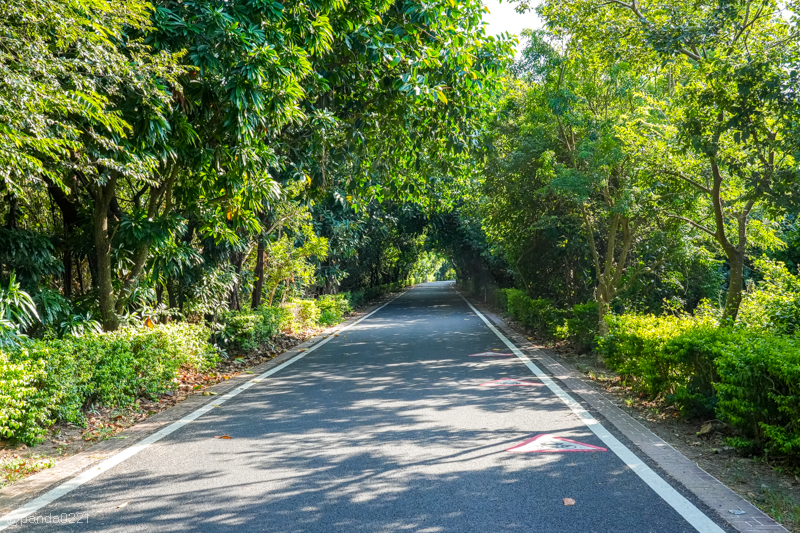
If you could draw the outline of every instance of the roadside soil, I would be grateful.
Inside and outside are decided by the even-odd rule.
[[[497,314],[503,317],[512,328],[525,335],[540,347],[548,349],[549,355],[572,366],[584,375],[586,379],[605,391],[610,399],[619,407],[702,468],[792,532],[800,533],[800,471],[791,469],[780,462],[758,457],[743,456],[726,443],[732,434],[724,423],[714,420],[682,419],[676,409],[661,398],[651,400],[640,395],[624,385],[619,375],[608,369],[597,355],[577,353],[567,342],[544,343],[533,337],[519,324],[496,308],[489,307]]]
[[[192,395],[213,395],[217,393],[205,390],[209,387],[243,373],[252,374],[250,369],[281,354],[326,329],[320,328],[297,334],[283,334],[273,339],[271,344],[258,350],[244,351],[229,350],[228,358],[220,361],[213,370],[205,373],[181,371],[175,380],[176,386],[174,391],[169,391],[154,399],[139,399],[133,407],[118,409],[88,405],[83,410],[86,421],[85,427],[69,423],[57,423],[49,428],[45,440],[32,448],[22,444],[0,440],[0,488],[8,486],[28,476],[52,467],[61,461],[88,449],[96,443],[109,439],[127,438],[116,434],[182,402]],[[349,315],[353,317],[362,314],[363,308]]]

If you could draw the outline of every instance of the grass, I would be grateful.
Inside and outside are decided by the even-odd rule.
[[[757,501],[760,507],[778,522],[786,526],[800,525],[800,505],[787,495],[781,492],[775,491],[768,488],[762,488],[762,498],[758,498]]]

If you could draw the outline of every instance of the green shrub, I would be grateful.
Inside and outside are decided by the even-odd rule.
[[[717,376],[714,361],[719,356],[734,332],[728,329],[720,328],[714,320],[706,317],[676,316],[662,316],[631,314],[607,317],[610,332],[598,342],[598,349],[608,366],[623,375],[634,389],[653,398],[660,395],[678,406],[684,414],[694,415],[707,414],[712,411],[716,400],[713,385]]]
[[[345,294],[347,298],[352,309],[353,308],[357,308],[362,306],[366,303],[365,290],[360,290],[341,294]]]
[[[716,363],[719,380],[715,385],[718,394],[717,417],[736,428],[741,436],[731,441],[736,446],[751,451],[764,450],[771,454],[784,455],[800,463],[800,339],[763,334],[759,335],[740,330],[735,338],[728,343]]]
[[[551,301],[546,299],[531,299],[523,291],[515,289],[506,289],[507,310],[511,316],[538,335],[547,338],[553,338],[556,334],[557,330],[563,323],[564,313],[555,307]]]
[[[52,423],[51,412],[52,399],[41,386],[46,379],[45,361],[14,361],[6,352],[0,352],[0,432],[4,438],[14,438],[30,444],[40,441],[44,436],[46,426]]]
[[[598,325],[598,306],[597,302],[586,302],[588,303],[574,305],[571,310],[570,317],[566,319],[563,329],[559,331],[561,337],[567,340],[578,350],[582,352],[589,352],[594,348]]]
[[[31,341],[14,350],[0,354],[0,431],[4,437],[17,439],[30,444],[40,441],[45,434],[45,428],[56,419],[79,423],[83,420],[81,409],[88,401],[107,406],[131,405],[139,397],[157,395],[173,388],[178,370],[184,366],[205,371],[217,361],[216,350],[208,343],[209,331],[204,326],[182,324],[157,325],[153,328],[124,328],[114,332],[61,339]]]
[[[298,299],[287,304],[286,308],[290,310],[293,316],[293,320],[291,330],[296,332],[311,329],[318,326],[321,312],[315,301],[311,299]]]
[[[322,295],[316,299],[317,306],[320,310],[320,314],[319,323],[328,326],[336,324],[342,321],[345,315],[351,312],[352,308],[347,294],[338,294],[334,295]]]
[[[254,350],[268,343],[274,337],[283,331],[293,329],[294,316],[291,308],[283,307],[268,307],[264,306],[253,312],[228,312],[222,315],[222,328],[215,333],[215,341],[224,346],[237,348],[245,350]]]
[[[499,289],[495,292],[495,296],[497,303],[501,310],[508,311],[508,291],[515,289]]]

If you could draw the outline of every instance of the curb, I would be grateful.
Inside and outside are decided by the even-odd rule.
[[[222,395],[251,380],[254,376],[265,372],[286,362],[342,328],[346,327],[396,297],[390,294],[357,314],[351,316],[341,323],[323,330],[309,339],[263,363],[245,370],[253,372],[253,375],[241,373],[227,380],[209,387],[203,390],[217,394],[209,397],[194,393],[178,404],[162,411],[116,435],[125,439],[110,439],[97,443],[86,450],[60,461],[52,468],[39,472],[0,490],[0,518],[33,499],[99,463],[134,445],[149,436],[209,403],[216,401],[215,396]]]
[[[788,533],[788,530],[708,473],[618,407],[601,392],[585,381],[577,370],[568,363],[557,361],[544,349],[539,347],[509,326],[504,319],[468,298],[487,318],[524,352],[562,384],[570,392],[574,393],[602,416],[675,481],[684,487],[707,506],[715,511],[721,520],[741,533]],[[732,514],[730,510],[744,511],[741,515]]]

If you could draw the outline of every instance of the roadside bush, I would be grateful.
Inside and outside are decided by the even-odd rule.
[[[253,350],[268,343],[274,337],[283,331],[292,328],[294,316],[290,307],[268,307],[264,306],[253,312],[227,312],[222,317],[222,327],[215,333],[214,338],[216,342],[226,347],[230,346],[245,350]]]
[[[319,323],[328,326],[336,324],[342,321],[345,315],[351,312],[352,308],[347,294],[338,294],[334,295],[322,295],[316,299],[317,306],[320,310],[320,314]]]
[[[653,397],[660,395],[680,408],[682,413],[694,416],[715,416],[732,427],[738,435],[730,440],[731,444],[752,454],[760,451],[796,459],[800,457],[800,338],[774,335],[745,328],[719,327],[715,319],[709,315],[685,316],[622,315],[607,317],[610,333],[598,341],[598,349],[608,366],[620,373],[635,390]]]
[[[211,367],[217,360],[216,350],[208,343],[209,330],[202,326],[187,324],[171,324],[145,328],[124,328],[114,332],[61,339],[30,341],[17,349],[0,353],[0,431],[4,437],[16,439],[32,445],[44,438],[46,427],[57,419],[78,423],[83,421],[81,409],[88,401],[107,406],[123,406],[133,404],[138,397],[155,396],[172,388],[179,369],[183,367],[204,370]]]
[[[321,312],[314,299],[298,299],[286,304],[286,308],[289,309],[293,316],[293,319],[290,330],[295,332],[310,329],[316,327],[319,323]]]
[[[0,432],[4,438],[14,438],[30,444],[40,441],[45,433],[45,427],[51,423],[51,397],[39,386],[46,378],[45,361],[13,361],[8,353],[0,352]]]
[[[716,401],[713,385],[717,377],[714,361],[721,353],[726,343],[735,332],[718,326],[712,318],[685,316],[662,316],[630,314],[607,317],[610,332],[599,341],[598,349],[608,366],[623,375],[626,381],[636,390],[653,398],[660,395],[680,408],[683,413],[689,415],[707,414],[712,411]]]
[[[734,446],[753,452],[764,450],[769,454],[784,455],[800,463],[800,338],[781,337],[765,334],[756,336],[751,332],[740,331],[735,339],[728,343],[716,363],[720,381],[715,384],[719,399],[717,406],[717,417],[738,429],[740,436],[731,440]]]
[[[341,294],[345,294],[348,299],[349,303],[352,308],[356,308],[360,307],[366,303],[365,290],[358,290],[360,291],[355,291]]]
[[[495,296],[498,306],[504,311],[508,311],[508,292],[516,289],[498,289],[495,294]]]
[[[588,303],[574,305],[570,312],[570,316],[566,319],[563,327],[559,329],[559,336],[569,341],[575,348],[581,352],[590,352],[595,346],[595,338],[597,334],[598,316],[598,306],[597,302],[586,302]]]
[[[749,286],[743,297],[736,326],[745,327],[753,331],[766,332],[781,335],[793,335],[800,332],[800,277],[791,273],[783,263],[771,261],[765,258],[755,260],[755,268],[764,275],[764,279],[755,286]]]
[[[506,309],[511,316],[525,326],[529,328],[535,333],[546,338],[554,338],[558,328],[563,324],[564,313],[555,307],[551,301],[546,299],[531,299],[523,291],[516,289],[505,289]]]

